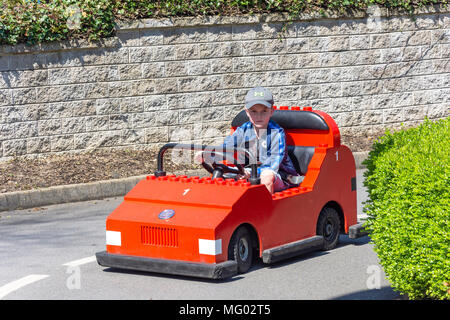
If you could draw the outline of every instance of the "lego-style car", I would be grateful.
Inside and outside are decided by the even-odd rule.
[[[168,143],[161,148],[158,155],[158,170],[139,182],[125,195],[124,200],[106,219],[106,251],[96,253],[98,265],[108,267],[217,279],[227,278],[248,271],[257,256],[268,264],[314,250],[330,250],[336,246],[341,233],[348,233],[351,239],[365,235],[362,225],[357,222],[356,172],[354,158],[350,149],[341,144],[340,133],[335,121],[327,113],[307,107],[274,107],[275,111],[271,119],[284,128],[288,153],[296,169],[303,179],[300,183],[291,188],[271,194],[265,186],[261,184],[257,176],[256,164],[251,164],[251,176],[248,181],[226,177],[244,170],[242,164],[223,162],[203,165],[210,175],[206,177],[166,175],[163,166],[163,156],[168,149],[213,150],[211,146]],[[231,132],[249,119],[243,110],[231,122]],[[235,148],[234,152],[247,152]]]

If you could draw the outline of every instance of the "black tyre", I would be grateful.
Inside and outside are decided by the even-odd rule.
[[[248,271],[252,264],[253,256],[253,245],[252,238],[248,230],[244,227],[239,227],[234,233],[230,241],[228,249],[228,259],[236,261],[238,265],[238,273],[244,273]]]
[[[324,240],[323,250],[330,250],[336,247],[339,240],[340,228],[340,220],[338,212],[334,208],[328,207],[324,207],[319,216],[316,232],[318,236],[319,235],[323,236]]]

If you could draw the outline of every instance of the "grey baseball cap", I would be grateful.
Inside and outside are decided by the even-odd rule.
[[[258,86],[249,90],[246,96],[245,101],[245,108],[248,109],[257,104],[261,104],[264,105],[269,108],[272,108],[274,102],[272,93],[267,89],[263,87]]]

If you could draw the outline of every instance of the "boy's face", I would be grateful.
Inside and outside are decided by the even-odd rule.
[[[256,129],[266,129],[269,121],[271,117],[274,112],[274,111],[271,107],[270,109],[265,106],[261,104],[257,104],[248,109],[245,110],[248,117],[250,121]]]

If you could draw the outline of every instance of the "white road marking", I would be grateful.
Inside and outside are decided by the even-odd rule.
[[[76,260],[63,264],[63,266],[67,266],[72,267],[78,266],[89,263],[96,261],[96,257],[95,256],[92,256],[88,257]]]
[[[27,285],[43,279],[49,277],[49,275],[40,275],[32,274],[11,282],[7,284],[0,287],[0,299],[4,298],[6,296],[12,292],[23,287]]]

